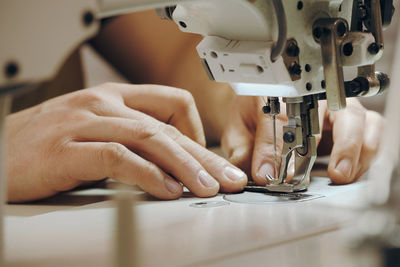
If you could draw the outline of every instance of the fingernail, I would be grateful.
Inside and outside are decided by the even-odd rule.
[[[216,180],[212,177],[205,171],[204,170],[200,170],[199,173],[198,178],[200,182],[204,187],[209,188],[213,188],[217,186],[218,186],[218,184]]]
[[[351,175],[352,169],[352,162],[348,159],[343,159],[337,164],[336,168],[344,177],[349,179]]]
[[[241,180],[245,180],[246,178],[246,174],[243,172],[237,169],[230,166],[226,166],[228,167],[225,167],[223,174],[230,180],[234,182],[240,181]]]
[[[167,176],[164,180],[165,186],[167,189],[169,191],[174,194],[176,194],[180,192],[181,190],[181,186],[176,182],[172,179],[168,177]]]
[[[262,179],[267,181],[266,175],[272,175],[270,176],[274,177],[274,168],[271,164],[267,163],[261,166],[257,174],[258,178]]]

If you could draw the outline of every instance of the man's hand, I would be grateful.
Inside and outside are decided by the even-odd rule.
[[[378,113],[367,110],[361,105],[357,99],[347,99],[347,109],[335,112],[329,111],[325,101],[320,101],[319,106],[320,126],[321,132],[331,133],[333,144],[327,144],[331,153],[328,169],[328,175],[334,183],[341,184],[350,183],[362,175],[370,166],[378,151],[380,136],[383,126],[383,119]],[[249,174],[257,184],[263,185],[267,184],[266,175],[275,176],[274,166],[272,121],[270,117],[262,113],[263,100],[259,97],[238,96],[233,105],[230,118],[222,139],[222,148],[228,155],[231,162]],[[285,114],[285,107],[283,103],[281,114],[277,116],[277,130],[278,164],[280,164],[280,153],[283,145],[282,134],[282,126],[287,125],[287,118]],[[293,164],[289,164],[288,177],[293,176]],[[317,135],[317,145],[322,139]]]
[[[85,181],[94,181],[109,177],[124,183],[137,185],[149,193],[161,199],[175,199],[182,195],[182,184],[199,197],[208,197],[217,194],[219,189],[228,192],[240,191],[248,181],[246,175],[227,161],[204,148],[205,140],[202,125],[192,96],[186,91],[169,87],[150,85],[103,84],[97,87],[79,91],[56,98],[34,107],[9,116],[7,120],[8,132],[8,200],[14,202],[34,200],[54,195],[58,192],[72,189]]]

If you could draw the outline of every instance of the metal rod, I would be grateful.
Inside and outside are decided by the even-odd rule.
[[[287,39],[287,24],[285,11],[281,0],[272,0],[275,10],[276,16],[278,24],[278,37],[277,41],[274,45],[271,52],[271,62],[275,62],[282,53],[285,47],[285,46]]]
[[[384,44],[383,35],[382,24],[381,9],[380,0],[371,0],[371,31],[375,38],[375,42],[378,44],[380,49],[384,49]]]
[[[277,151],[276,134],[276,114],[272,115],[273,121],[273,131],[274,147],[274,177],[277,177],[278,173],[277,162]]]

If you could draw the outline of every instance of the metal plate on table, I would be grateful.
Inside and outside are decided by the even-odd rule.
[[[245,192],[247,191],[237,194],[228,194],[223,197],[226,201],[237,203],[254,204],[271,204],[300,202],[307,201],[324,197],[323,195],[302,193],[288,193],[254,192]]]

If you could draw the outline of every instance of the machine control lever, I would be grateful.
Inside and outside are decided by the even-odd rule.
[[[326,94],[329,110],[340,110],[346,107],[346,97],[344,83],[343,67],[341,57],[341,45],[348,31],[348,24],[344,19],[338,18],[329,18],[325,19],[318,19],[313,26],[313,34],[314,38],[321,46],[322,58],[326,87]]]

